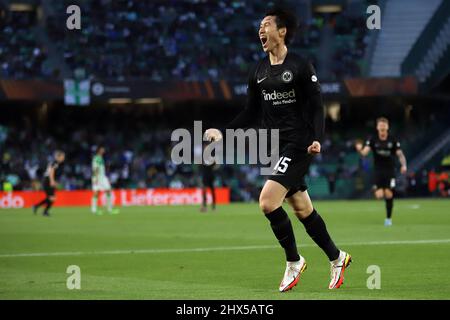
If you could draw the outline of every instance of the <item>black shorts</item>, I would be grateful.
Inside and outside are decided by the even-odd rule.
[[[208,187],[212,189],[214,186],[214,178],[212,177],[203,177],[202,181],[203,187]]]
[[[395,178],[395,174],[391,172],[381,171],[375,171],[374,174],[374,185],[373,187],[375,190],[380,189],[395,189],[396,183]]]
[[[44,192],[46,193],[47,197],[50,197],[55,195],[55,188],[49,185],[51,184],[48,181],[44,181],[43,186]]]
[[[313,155],[309,154],[305,151],[300,151],[292,147],[286,147],[280,151],[280,158],[275,167],[274,172],[268,179],[278,182],[288,190],[286,197],[287,198],[299,191],[303,192],[307,190],[307,186],[305,180],[305,175],[309,172],[309,167],[313,159]]]

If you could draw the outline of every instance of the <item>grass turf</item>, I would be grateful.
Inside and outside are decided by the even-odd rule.
[[[309,238],[300,222],[292,219],[300,251],[309,265],[299,283],[291,292],[281,294],[276,290],[285,268],[284,255],[272,234],[267,220],[262,217],[256,204],[234,204],[220,207],[214,212],[200,213],[198,207],[190,206],[122,208],[120,215],[93,216],[87,208],[53,208],[52,217],[33,216],[30,209],[0,210],[0,299],[450,299],[450,279],[447,268],[450,263],[450,200],[400,200],[395,202],[393,227],[384,227],[384,203],[380,201],[317,201],[315,206],[326,222],[329,231],[337,244],[353,255],[353,263],[347,272],[345,282],[341,289],[331,291],[327,289],[329,278],[329,264],[324,254]],[[81,290],[67,290],[66,285],[67,275],[66,270],[69,265],[78,265],[81,269]],[[366,272],[369,265],[379,265],[381,272],[381,290],[368,290],[366,283],[370,274]]]

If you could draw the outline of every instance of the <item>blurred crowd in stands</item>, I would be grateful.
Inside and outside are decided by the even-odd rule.
[[[107,148],[105,158],[107,173],[114,188],[145,188],[164,187],[175,188],[198,187],[201,180],[199,173],[201,168],[197,165],[174,165],[170,158],[171,147],[170,138],[171,131],[161,129],[138,133],[142,126],[136,125],[134,130],[128,132],[109,130],[97,133],[91,128],[82,128],[61,136],[55,136],[29,130],[0,127],[0,182],[9,182],[14,190],[37,190],[41,188],[42,177],[47,165],[53,158],[52,151],[59,149],[66,151],[66,159],[62,176],[59,181],[59,188],[68,190],[83,189],[91,189],[91,162],[96,146],[103,145]],[[260,173],[257,169],[249,166],[231,167],[220,167],[216,174],[216,184],[229,186],[240,192],[234,195],[234,200],[249,200],[256,195],[252,189],[254,180],[248,180],[248,175],[254,175]]]
[[[10,12],[0,19],[0,78],[9,78],[22,79],[49,76],[48,71],[44,67],[47,56],[46,48],[38,41],[35,35],[35,31],[33,27],[36,26],[36,18],[31,14],[20,12]],[[0,5],[0,10],[3,8]]]
[[[159,118],[143,117],[138,114],[129,115],[99,112],[89,113],[81,119],[66,111],[61,113],[65,117],[55,116],[48,119],[50,130],[36,129],[36,119],[25,117],[14,125],[0,125],[0,183],[8,182],[15,190],[36,190],[41,188],[42,176],[54,150],[61,149],[66,152],[66,161],[59,188],[69,190],[91,188],[91,161],[96,146],[102,145],[106,147],[105,161],[108,175],[114,188],[143,188],[166,187],[174,188],[197,187],[201,184],[200,165],[174,165],[171,160],[171,152],[172,148],[171,135],[173,127]],[[366,191],[371,189],[372,181],[371,157],[361,159],[354,150],[355,138],[359,137],[364,139],[367,135],[367,129],[354,132],[335,132],[331,135],[327,135],[322,144],[323,152],[315,160],[310,169],[308,180],[312,188],[317,190],[318,184],[324,184],[325,193],[318,193],[325,197],[367,196]],[[259,175],[259,167],[252,165],[220,165],[216,171],[216,186],[227,186],[231,188],[232,201],[252,201],[257,199],[266,177]],[[410,172],[399,186],[407,196],[424,196],[433,195],[448,196],[449,184],[449,173],[424,170],[419,172]],[[404,135],[396,136],[402,141],[406,141],[406,130]],[[344,189],[353,189],[353,194],[343,193]],[[340,182],[349,184],[345,187],[339,187]],[[416,135],[414,142],[420,142],[419,136]]]
[[[162,0],[143,1],[135,0],[65,0],[57,1],[27,0],[36,7],[30,11],[10,11],[9,0],[0,0],[0,79],[28,79],[32,78],[61,79],[68,70],[71,75],[82,68],[88,77],[115,80],[138,78],[156,81],[222,79],[245,82],[250,66],[264,56],[257,34],[260,20],[270,3],[262,1]],[[60,187],[69,190],[91,188],[91,160],[95,147],[101,144],[106,147],[107,172],[114,188],[191,187],[198,186],[200,182],[198,165],[175,166],[170,160],[170,125],[159,118],[141,118],[136,115],[125,118],[108,113],[98,116],[90,113],[82,119],[56,118],[37,129],[35,118],[29,117],[11,125],[0,125],[0,182],[6,182],[16,190],[39,189],[43,172],[55,149],[66,150],[67,158]],[[295,9],[300,19],[300,29],[290,50],[308,57],[319,72],[319,77],[331,80],[360,76],[365,69],[365,54],[370,41],[365,26],[365,10],[368,0],[353,1],[339,13],[312,13],[303,1],[285,0],[286,4]],[[344,127],[335,131],[323,141],[323,153],[316,157],[310,169],[311,186],[322,185],[314,191],[329,196],[342,196],[342,190],[351,190],[353,196],[363,195],[371,183],[371,159],[359,159],[354,150],[354,139],[367,137],[367,127],[359,132],[350,132]],[[232,190],[232,200],[255,201],[264,182],[257,167],[245,165],[220,166],[216,173],[218,186],[229,186]],[[428,169],[418,172],[411,172],[401,182],[405,194],[417,196],[435,195],[448,196],[450,187],[447,169]],[[404,134],[398,137],[411,154],[415,154],[433,137],[435,126],[428,125],[426,130],[398,130]],[[82,17],[82,30],[70,31],[66,28],[66,8],[74,3],[80,6]],[[171,120],[184,118],[178,114]]]
[[[270,3],[262,1],[216,1],[202,0],[172,1],[104,0],[52,1],[51,6],[41,5],[44,1],[34,0],[35,4],[42,9],[43,15],[35,12],[10,11],[3,5],[4,18],[1,22],[0,56],[2,77],[20,79],[32,77],[60,78],[64,68],[73,72],[81,67],[90,77],[119,80],[134,77],[157,81],[178,80],[232,79],[238,81],[245,81],[250,66],[264,55],[257,34],[260,20]],[[304,55],[320,70],[320,63],[317,59],[320,42],[325,28],[331,32],[330,45],[321,55],[330,55],[331,65],[325,69],[328,80],[361,75],[364,65],[364,54],[368,41],[365,24],[365,8],[361,5],[358,10],[347,10],[332,14],[314,13],[301,19],[300,28],[291,49]],[[76,3],[81,7],[82,19],[81,30],[71,31],[66,28],[66,7]],[[292,0],[285,2],[300,13],[304,13],[306,9],[301,3]]]

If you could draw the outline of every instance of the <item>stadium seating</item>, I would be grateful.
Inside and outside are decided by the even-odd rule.
[[[46,48],[37,41],[36,28],[37,22],[33,14],[26,12],[5,11],[8,12],[2,18],[0,22],[0,76],[3,78],[25,79],[39,77],[45,77],[49,72],[44,67],[44,62],[47,56]]]
[[[107,114],[97,109],[83,115],[77,112],[67,110],[51,114],[58,124],[49,131],[39,130],[33,127],[33,117],[22,115],[7,125],[0,126],[0,181],[9,181],[15,190],[27,190],[39,188],[40,178],[50,156],[49,151],[60,147],[67,152],[67,159],[60,187],[68,190],[90,188],[91,158],[94,147],[99,144],[107,145],[107,169],[113,186],[117,188],[184,187],[198,187],[198,167],[194,165],[172,166],[170,159],[170,135],[174,125],[166,116],[143,115],[139,112],[125,112],[117,110]],[[349,131],[335,129],[332,136],[327,136],[323,144],[323,154],[317,158],[311,168],[309,182],[311,195],[318,198],[349,198],[364,195],[371,183],[371,159],[361,160],[354,150],[354,138],[367,138],[368,127],[358,126]],[[251,201],[258,199],[259,192],[265,180],[265,176],[259,176],[257,167],[244,165],[222,165],[217,173],[217,185],[231,186],[232,200]],[[431,126],[436,130],[416,130],[411,132],[398,125],[393,125],[393,132],[403,132],[398,137],[407,156],[416,154],[432,141],[434,132],[441,130],[446,123],[442,117],[443,122],[435,121]],[[335,180],[335,192],[331,194],[330,185],[331,180]],[[133,123],[124,131],[123,123]],[[433,169],[427,165],[426,170]]]
[[[64,28],[67,17],[65,9],[74,1],[54,1],[50,7],[45,0],[41,4],[42,14],[30,21],[14,33],[18,37],[22,37],[20,43],[28,43],[19,56],[22,61],[32,65],[30,72],[10,67],[3,73],[3,78],[19,78],[31,74],[35,77],[67,77],[81,67],[92,78],[122,80],[128,78],[144,78],[157,81],[172,80],[212,80],[227,79],[237,81],[245,81],[250,66],[263,55],[257,35],[257,31],[261,17],[267,8],[263,2],[221,1],[139,1],[81,0],[77,2],[82,11],[82,29],[78,31],[69,31]],[[360,75],[366,43],[365,28],[354,29],[365,22],[362,10],[358,16],[350,16],[346,10],[338,14],[324,14],[316,13],[309,19],[301,21],[300,30],[291,49],[308,57],[324,75],[331,80]],[[325,50],[318,54],[325,25],[335,39],[336,44],[331,51]],[[42,48],[33,43],[33,32],[26,32],[39,24],[45,26]],[[64,57],[45,56],[45,52],[54,47],[54,52],[62,53]],[[6,45],[4,51],[16,50],[12,38]],[[52,66],[52,72],[41,69],[44,62]],[[14,17],[24,16],[23,12],[9,12]],[[286,1],[293,7],[299,6],[296,1]],[[333,67],[324,69],[320,66],[330,63]],[[316,56],[323,56],[323,61]],[[32,16],[33,11],[26,14]]]
[[[391,0],[386,2],[384,9],[385,14],[382,23],[383,24],[378,38],[373,57],[370,74],[375,77],[390,76],[392,77],[401,75],[401,64],[430,19],[440,4],[442,0],[409,0],[406,6],[405,1],[399,0]]]

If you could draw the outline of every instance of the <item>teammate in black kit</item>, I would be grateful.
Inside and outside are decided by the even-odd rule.
[[[62,166],[65,159],[65,152],[57,150],[54,155],[54,161],[48,164],[47,168],[44,175],[43,188],[46,194],[46,198],[40,202],[33,206],[33,212],[36,214],[39,207],[45,205],[45,208],[43,214],[45,216],[49,216],[49,211],[53,204],[56,198],[55,195],[55,191],[58,179],[62,172]]]
[[[201,180],[202,190],[202,205],[200,211],[204,212],[207,211],[207,189],[209,188],[211,192],[212,196],[212,210],[215,210],[216,204],[216,200],[214,184],[214,171],[216,164],[214,158],[203,159],[203,161],[200,169],[201,171],[201,176],[202,182]],[[204,144],[204,148],[206,148],[208,144]]]
[[[212,198],[212,210],[215,210],[216,206],[216,202],[214,182],[214,168],[216,164],[213,162],[204,162],[201,167],[202,183],[202,204],[201,211],[204,212],[207,210],[207,189],[209,188],[211,192]]]
[[[319,81],[312,65],[301,57],[288,51],[286,46],[293,38],[297,25],[297,19],[288,11],[276,9],[269,11],[260,24],[259,37],[264,51],[269,55],[257,63],[250,74],[248,84],[248,98],[246,107],[226,128],[245,128],[254,125],[258,115],[262,120],[261,124],[263,128],[280,130],[280,158],[274,169],[274,174],[269,177],[260,193],[259,206],[267,218],[278,241],[285,251],[287,263],[285,273],[279,288],[280,292],[288,291],[296,285],[302,272],[306,269],[305,259],[299,255],[291,222],[282,205],[285,198],[292,207],[296,215],[305,227],[307,232],[316,243],[327,255],[331,263],[331,274],[330,289],[339,288],[343,282],[344,271],[351,261],[351,256],[336,247],[327,231],[324,221],[314,208],[309,197],[304,177],[308,172],[313,156],[321,151],[321,141],[324,129],[324,115]],[[204,133],[207,140],[220,140],[223,134],[217,129],[209,129]]]
[[[375,197],[378,199],[385,199],[386,207],[386,215],[385,226],[392,226],[392,216],[393,202],[395,183],[395,157],[398,157],[401,165],[401,173],[406,175],[407,169],[407,164],[405,156],[400,147],[400,142],[388,134],[389,126],[389,122],[387,118],[382,117],[377,119],[377,129],[378,133],[376,137],[371,138],[367,140],[364,147],[361,142],[356,144],[356,149],[364,158],[372,149],[374,156],[374,185]]]

